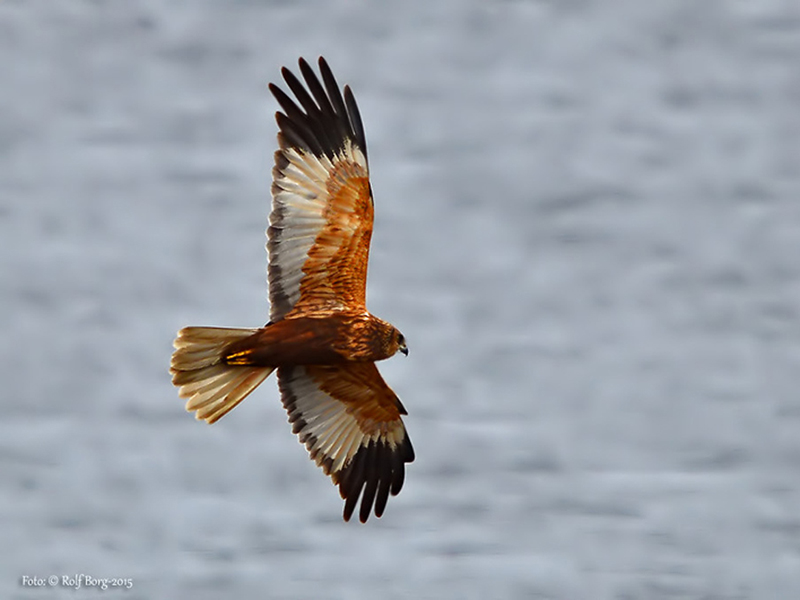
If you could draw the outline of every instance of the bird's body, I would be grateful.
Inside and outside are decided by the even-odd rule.
[[[335,364],[349,362],[372,362],[389,358],[397,352],[395,329],[387,323],[367,313],[358,314],[339,312],[332,315],[306,316],[282,319],[256,331],[252,336],[232,343],[223,358],[227,364],[272,367],[303,365]]]
[[[348,521],[361,497],[360,520],[365,523],[372,509],[380,518],[389,495],[398,494],[404,482],[405,464],[414,460],[414,452],[402,421],[405,408],[380,375],[374,362],[407,352],[404,336],[393,326],[366,311],[366,276],[373,221],[373,198],[369,181],[365,135],[356,103],[347,85],[343,97],[325,60],[319,59],[322,84],[303,58],[299,63],[307,88],[286,68],[282,73],[297,102],[272,83],[269,87],[285,112],[277,113],[279,150],[275,154],[272,191],[273,203],[268,230],[270,322],[258,330],[190,326],[179,331],[171,364],[172,381],[197,417],[211,423],[226,415],[276,369],[281,396],[294,430],[308,449],[311,457],[333,480],[345,501],[344,518]]]

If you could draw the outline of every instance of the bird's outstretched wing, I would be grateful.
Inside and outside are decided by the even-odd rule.
[[[349,520],[361,496],[360,522],[366,522],[374,505],[375,516],[381,517],[390,494],[395,495],[401,491],[405,474],[405,463],[414,461],[414,451],[401,418],[405,411],[398,398],[381,377],[374,363],[353,362],[335,366],[307,366],[279,367],[278,372],[279,388],[294,431],[306,446],[312,458],[339,487],[341,496],[345,499],[344,520]]]
[[[345,86],[343,96],[329,67],[323,58],[318,59],[322,82],[302,57],[298,63],[306,86],[290,71],[284,67],[282,74],[296,101],[272,83],[269,87],[284,111],[276,113],[279,149],[275,154],[272,191],[273,199],[267,246],[269,255],[268,278],[272,322],[290,314],[302,314],[345,309],[365,309],[365,293],[368,256],[373,224],[373,205],[369,180],[365,136],[357,105],[349,87]]]

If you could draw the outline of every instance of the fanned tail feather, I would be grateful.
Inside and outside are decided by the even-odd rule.
[[[234,408],[271,374],[273,367],[228,365],[223,361],[225,349],[233,342],[249,337],[258,330],[208,327],[187,327],[179,331],[174,343],[175,351],[172,356],[170,369],[173,384],[179,388],[179,397],[187,398],[186,411],[195,412],[197,419],[214,423]]]

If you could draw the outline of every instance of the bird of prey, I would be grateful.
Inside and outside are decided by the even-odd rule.
[[[283,111],[276,112],[278,145],[272,176],[272,206],[267,233],[270,320],[262,329],[187,327],[178,332],[169,370],[188,411],[194,411],[197,418],[212,424],[233,409],[276,369],[278,386],[294,432],[314,460],[333,481],[345,502],[343,516],[348,522],[361,498],[359,520],[365,523],[373,509],[377,518],[383,514],[389,494],[398,495],[404,483],[405,464],[414,461],[414,451],[400,415],[408,414],[397,396],[381,377],[375,363],[399,352],[408,355],[405,337],[393,326],[369,313],[365,303],[368,254],[373,225],[373,199],[369,179],[366,140],[359,111],[349,85],[341,91],[327,62],[321,56],[318,63],[321,80],[302,57],[298,63],[305,85],[285,66],[281,72],[295,100],[273,83],[269,87]]]

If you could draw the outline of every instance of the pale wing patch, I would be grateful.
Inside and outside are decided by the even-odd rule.
[[[276,166],[273,170],[273,207],[270,216],[270,226],[267,231],[269,259],[269,280],[271,308],[270,318],[273,322],[286,315],[301,297],[301,281],[304,275],[303,269],[312,248],[317,242],[320,235],[329,224],[330,196],[329,188],[331,175],[339,171],[334,165],[344,161],[355,165],[366,175],[366,159],[362,151],[349,140],[345,140],[345,145],[332,162],[324,155],[320,157],[298,148],[283,147],[276,155]],[[356,226],[344,227],[341,235],[335,237],[327,236],[325,242],[329,247],[331,256],[353,236]]]
[[[285,368],[279,371],[279,384],[282,390],[286,388],[292,399],[291,405],[285,405],[289,414],[289,420],[293,425],[293,432],[298,434],[301,442],[305,444],[313,460],[328,475],[341,469],[355,454],[359,445],[368,443],[370,439],[378,437],[379,431],[370,436],[362,432],[357,420],[344,404],[322,391],[308,375],[304,367]]]

